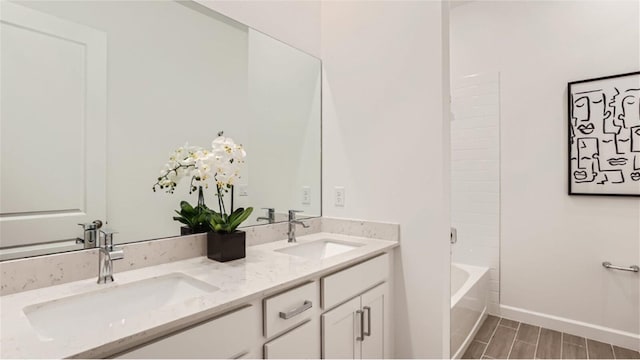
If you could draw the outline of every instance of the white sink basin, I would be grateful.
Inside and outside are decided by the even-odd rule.
[[[191,299],[217,291],[217,287],[180,273],[173,273],[167,275],[103,289],[84,294],[72,296],[34,305],[27,306],[23,310],[31,325],[43,340],[51,340],[61,335],[65,337],[99,336],[118,328],[125,328],[129,319],[146,314],[151,310],[181,303]]]
[[[341,241],[330,239],[321,239],[314,241],[300,244],[275,250],[275,251],[314,260],[320,260],[341,254],[363,246],[363,244]]]

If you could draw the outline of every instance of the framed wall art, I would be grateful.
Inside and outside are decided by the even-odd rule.
[[[640,72],[617,75],[578,81],[568,83],[569,160],[568,173],[569,195],[605,195],[640,196]]]

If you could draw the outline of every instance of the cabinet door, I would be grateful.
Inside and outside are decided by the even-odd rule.
[[[361,302],[364,319],[364,339],[362,342],[362,352],[361,357],[364,359],[381,359],[386,358],[385,354],[386,342],[385,340],[387,336],[385,328],[388,324],[386,316],[388,316],[386,308],[388,305],[388,285],[385,283],[367,292],[361,296]]]
[[[338,358],[345,359],[359,359],[361,354],[361,341],[356,340],[361,334],[360,319],[360,298],[357,297],[338,307],[322,315],[322,356],[326,359]]]
[[[269,342],[264,345],[264,359],[316,359],[320,358],[320,327],[316,318],[308,321],[302,325],[279,337]]]

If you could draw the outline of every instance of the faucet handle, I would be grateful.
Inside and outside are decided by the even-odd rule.
[[[118,233],[118,232],[111,229],[104,229],[100,230],[101,233],[104,237],[104,245],[107,246],[112,246],[113,244],[113,235]]]
[[[82,226],[84,231],[91,230],[96,230],[101,228],[103,224],[101,220],[94,220],[93,222],[87,223],[78,223],[79,226]]]
[[[263,207],[262,209],[267,211],[268,216],[272,217],[275,213],[275,208],[271,207]]]
[[[296,213],[301,213],[304,211],[300,210],[289,210],[288,212],[289,216],[289,220],[295,220],[296,218]]]
[[[310,225],[307,224],[302,221],[296,219],[296,213],[300,213],[304,211],[301,210],[289,210],[289,222],[295,224],[297,224],[303,226],[303,228],[308,228]]]
[[[84,249],[93,248],[99,245],[97,243],[99,239],[97,230],[101,228],[103,224],[101,220],[94,220],[93,222],[85,223],[79,223],[78,225],[82,227],[84,233],[82,238],[76,238],[76,244],[84,244]]]

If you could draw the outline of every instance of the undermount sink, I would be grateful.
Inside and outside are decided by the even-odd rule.
[[[97,336],[118,328],[125,328],[129,319],[145,314],[149,311],[184,302],[190,299],[215,292],[220,288],[180,273],[174,273],[138,281],[123,285],[119,285],[87,293],[54,300],[25,307],[23,310],[33,328],[43,340],[52,340],[62,334],[66,337]]]
[[[341,241],[330,239],[322,239],[287,247],[275,250],[277,252],[288,254],[314,260],[321,260],[347,252],[363,246],[363,244]]]

